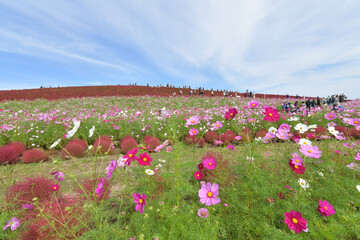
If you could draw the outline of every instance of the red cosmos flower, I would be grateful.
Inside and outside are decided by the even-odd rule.
[[[195,179],[200,180],[202,177],[202,173],[200,171],[196,171],[194,174]]]
[[[321,214],[322,216],[329,217],[331,215],[333,215],[337,212],[332,208],[334,207],[327,202],[329,201],[324,200],[323,202],[320,198],[319,203],[318,210]]]
[[[271,107],[267,107],[263,113],[265,115],[266,115],[264,118],[265,121],[273,122],[277,122],[280,118],[280,115],[278,114],[278,110]]]
[[[292,211],[284,213],[285,219],[284,221],[288,226],[290,230],[294,230],[297,233],[301,233],[302,231],[307,229],[307,220],[303,218],[300,212],[296,212],[292,210]]]
[[[130,162],[134,160],[136,160],[139,158],[136,155],[138,151],[135,147],[134,149],[131,150],[123,157],[127,159],[125,163],[126,165],[130,165]]]
[[[58,191],[60,187],[60,185],[56,184],[55,184],[51,186],[51,189],[54,191]]]
[[[152,160],[151,156],[145,152],[146,153],[140,154],[140,155],[138,159],[137,160],[140,165],[151,165],[151,163],[150,163]]]
[[[292,169],[294,171],[298,174],[304,174],[305,169],[306,170],[304,166],[302,164],[300,165],[296,165],[292,163],[292,160],[289,160],[289,165]]]
[[[230,109],[226,112],[224,116],[225,120],[230,120],[234,118],[238,112],[236,109],[237,108],[234,108]]]

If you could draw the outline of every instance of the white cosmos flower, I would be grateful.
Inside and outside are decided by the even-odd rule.
[[[310,187],[309,186],[309,185],[307,181],[301,178],[300,178],[298,182],[301,187],[305,190]]]
[[[299,144],[302,145],[307,145],[312,146],[312,142],[310,140],[302,138],[302,139],[299,140]]]
[[[293,128],[296,130],[300,132],[300,133],[304,133],[309,130],[309,127],[307,125],[300,123],[299,123]]]
[[[89,138],[93,136],[95,130],[95,126],[91,126],[93,127],[89,130]]]
[[[288,121],[298,121],[300,119],[297,117],[290,117]]]
[[[317,127],[317,126],[318,125],[314,124],[309,126],[310,130],[310,131],[314,132]]]
[[[328,129],[329,133],[335,136],[339,134],[339,131],[335,130],[335,127],[328,127]]]
[[[356,187],[359,192],[360,192],[360,185],[357,185]]]
[[[268,130],[268,132],[274,133],[275,134],[277,130],[275,127],[270,127]]]
[[[51,149],[57,146],[61,140],[61,138],[59,139],[52,144],[49,149]]]
[[[154,175],[154,171],[150,169],[146,169],[145,172],[147,175]]]
[[[74,121],[74,123],[73,121],[74,125],[73,129],[69,131],[66,135],[66,138],[70,138],[76,133],[80,126],[80,121]]]

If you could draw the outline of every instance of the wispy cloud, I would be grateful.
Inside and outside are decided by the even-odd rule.
[[[359,96],[356,89],[360,89],[360,41],[360,14],[360,2],[347,0],[341,2],[332,0],[326,2],[312,1],[291,1],[263,0],[241,1],[234,0],[222,1],[120,1],[81,1],[71,2],[38,0],[40,1],[0,1],[0,52],[0,62],[2,52],[17,54],[20,60],[12,63],[21,68],[21,55],[31,56],[35,59],[43,59],[70,67],[66,77],[78,78],[80,83],[99,82],[109,84],[123,82],[132,82],[157,84],[170,82],[176,85],[187,84],[217,88],[248,89],[258,92],[326,96],[333,93],[344,92],[353,98]],[[45,73],[38,72],[40,78]],[[46,77],[51,77],[51,73],[47,73]]]

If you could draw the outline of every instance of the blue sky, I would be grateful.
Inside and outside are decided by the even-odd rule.
[[[127,84],[131,83],[156,85],[169,83],[177,86],[185,84],[195,87],[222,89],[237,89],[242,92],[248,89],[260,93],[296,94],[314,96],[325,96],[335,93],[344,93],[353,98],[360,97],[360,0],[298,1],[270,0],[170,0],[130,0],[99,0],[53,1],[37,0],[8,1],[0,0],[0,89],[38,88],[42,85],[63,86]]]

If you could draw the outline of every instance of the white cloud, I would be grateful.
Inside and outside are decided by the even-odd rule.
[[[127,75],[130,79],[146,81],[150,78],[165,82],[160,76],[169,76],[192,85],[200,84],[216,88],[250,89],[259,92],[325,96],[333,93],[344,92],[353,98],[359,95],[355,90],[360,88],[360,70],[357,66],[360,62],[360,14],[360,2],[350,0],[341,2],[332,0],[326,2],[314,1],[286,1],[264,0],[240,1],[236,0],[220,1],[144,1],[84,1],[71,2],[38,0],[40,1],[7,1],[2,4],[29,21],[29,26],[12,18],[0,19],[6,21],[0,28],[0,51],[15,52],[65,62],[70,59],[72,64],[79,62],[101,68],[109,68]]]

